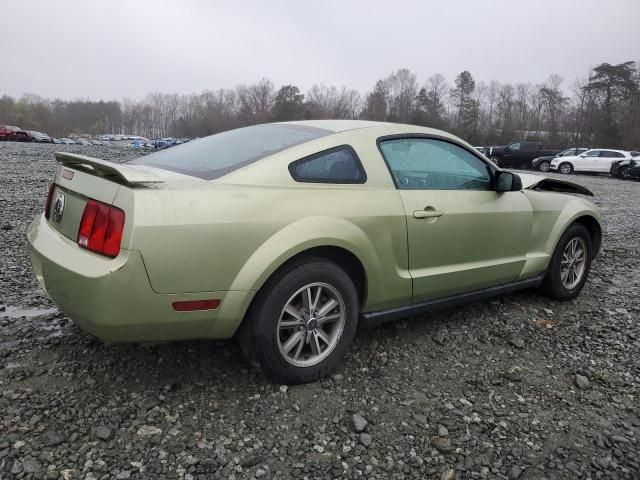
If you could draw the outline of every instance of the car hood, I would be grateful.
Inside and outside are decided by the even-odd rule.
[[[595,195],[588,189],[580,185],[571,182],[549,178],[537,175],[527,174],[518,174],[522,182],[522,188],[540,191],[549,191],[567,193],[576,193],[591,196]]]

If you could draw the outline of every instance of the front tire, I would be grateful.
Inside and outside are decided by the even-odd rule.
[[[631,177],[629,173],[629,167],[625,166],[624,166],[622,167],[621,167],[618,173],[619,178],[625,179],[627,180],[631,179]]]
[[[359,309],[357,291],[349,275],[335,264],[322,258],[306,258],[286,266],[276,273],[258,293],[238,334],[241,347],[252,365],[259,367],[273,382],[284,384],[298,384],[312,382],[328,375],[339,365],[351,344],[356,332]]]
[[[541,162],[539,166],[539,170],[543,172],[548,172],[550,169],[550,162],[543,161],[545,162]]]
[[[559,169],[560,173],[567,175],[567,174],[571,174],[573,171],[573,167],[570,163],[566,162],[565,162],[561,164],[560,163]]]
[[[544,294],[554,299],[563,301],[570,300],[578,296],[584,285],[589,273],[593,256],[593,248],[589,231],[581,224],[572,224],[565,232],[558,243],[552,257],[545,277],[540,288]]]

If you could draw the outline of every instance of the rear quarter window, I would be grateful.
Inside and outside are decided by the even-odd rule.
[[[354,184],[361,184],[366,182],[366,173],[356,153],[353,148],[347,145],[343,145],[304,158],[294,162],[289,165],[289,171],[294,180],[298,182],[321,183]]]

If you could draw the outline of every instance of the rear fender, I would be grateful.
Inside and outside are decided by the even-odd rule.
[[[332,217],[314,216],[302,219],[287,226],[273,235],[258,248],[249,258],[242,267],[232,283],[231,290],[245,290],[258,291],[275,271],[287,261],[293,257],[307,250],[317,247],[333,246],[342,248],[350,252],[358,258],[364,268],[367,281],[368,296],[374,298],[381,298],[385,295],[381,291],[384,284],[381,277],[381,262],[371,241],[362,229],[347,220]]]

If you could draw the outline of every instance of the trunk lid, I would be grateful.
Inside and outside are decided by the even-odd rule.
[[[50,225],[61,234],[73,241],[77,241],[79,228],[84,210],[89,198],[108,205],[112,205],[120,188],[141,187],[145,184],[157,184],[165,181],[155,174],[151,169],[144,167],[122,165],[82,155],[67,153],[56,153],[55,157],[60,164],[54,178],[54,185],[48,214]]]

